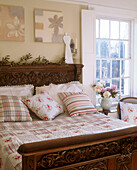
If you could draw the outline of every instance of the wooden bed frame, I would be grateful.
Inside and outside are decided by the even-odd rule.
[[[24,144],[19,147],[18,151],[22,156],[22,166],[23,170],[43,170],[47,169],[62,170],[68,169],[69,170],[137,170],[137,127],[133,127],[126,129],[90,135],[84,135],[59,139],[51,140],[47,141]],[[0,86],[10,85],[33,84],[36,86],[47,85],[50,83],[66,83],[70,81],[80,80],[83,65],[79,64],[65,64],[63,65],[32,65],[14,66],[13,67],[7,66],[0,66]]]

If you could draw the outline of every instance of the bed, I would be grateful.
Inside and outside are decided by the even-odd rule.
[[[118,119],[114,120],[103,114],[98,112],[94,114],[88,114],[72,118],[70,117],[59,119],[52,121],[12,122],[0,123],[0,149],[2,150],[3,139],[6,144],[3,153],[7,151],[13,152],[9,158],[5,160],[5,166],[10,167],[10,169],[37,170],[51,169],[62,170],[66,169],[73,170],[119,170],[137,170],[137,127],[124,122]],[[66,83],[73,81],[80,81],[83,64],[71,64],[57,65],[51,64],[49,65],[32,65],[10,66],[0,66],[0,86],[11,85],[33,84],[35,86],[49,85],[51,83],[57,84]],[[14,164],[17,160],[17,164],[10,166],[9,160],[15,158]],[[1,170],[3,167],[1,159],[2,155],[0,155],[0,166]],[[29,140],[30,135],[32,135],[34,139]],[[97,130],[100,125],[101,130]],[[13,149],[18,151],[14,153]],[[71,134],[69,129],[69,128],[71,129]],[[13,139],[14,143],[11,143]],[[49,136],[49,131],[50,133],[50,139]]]

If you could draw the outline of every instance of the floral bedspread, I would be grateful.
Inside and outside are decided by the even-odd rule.
[[[133,126],[126,122],[116,119],[111,118],[100,113],[96,113],[94,114],[88,114],[71,118],[72,117],[66,117],[61,119],[57,119],[50,121],[45,121],[23,122],[12,122],[0,123],[0,170],[10,170],[14,169],[19,170],[21,169],[22,165],[21,163],[22,159],[21,155],[17,153],[17,150],[20,145],[24,143],[34,142],[38,141],[42,141],[52,139],[61,138],[79,135],[88,134],[92,134],[109,131],[114,130],[122,129]]]

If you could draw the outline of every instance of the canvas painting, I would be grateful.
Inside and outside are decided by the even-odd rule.
[[[8,6],[4,6],[0,5],[0,40],[13,41],[24,41],[25,32],[24,19],[24,8],[20,7]]]
[[[43,10],[37,9],[35,9],[35,41],[38,42],[51,42],[55,43],[62,42],[63,40],[63,16],[62,12],[56,12]]]

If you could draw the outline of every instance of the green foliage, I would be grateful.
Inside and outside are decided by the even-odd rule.
[[[54,64],[64,64],[65,62],[65,57],[62,57],[59,61],[55,62],[51,62],[44,57],[46,56],[40,57],[42,56],[38,56],[37,58],[30,62],[29,60],[33,58],[31,54],[32,53],[29,53],[25,55],[20,58],[19,62],[15,63],[14,61],[10,61],[10,55],[6,55],[5,58],[4,56],[0,62],[0,65],[11,65],[9,66],[18,65],[39,65],[37,64],[41,65]]]

